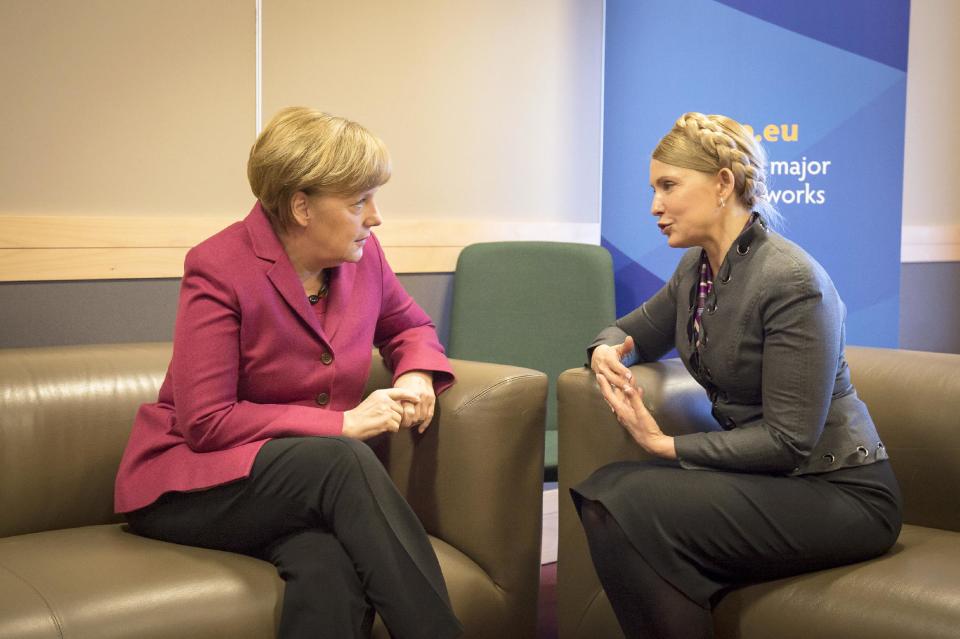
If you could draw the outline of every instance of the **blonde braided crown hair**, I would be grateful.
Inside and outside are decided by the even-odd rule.
[[[766,155],[762,147],[740,122],[722,115],[707,115],[696,112],[687,112],[678,119],[669,133],[662,138],[652,154],[653,158],[666,164],[699,171],[713,175],[726,167],[734,175],[734,192],[739,201],[750,211],[757,211],[767,222],[778,226],[782,218],[769,201],[766,180]]]

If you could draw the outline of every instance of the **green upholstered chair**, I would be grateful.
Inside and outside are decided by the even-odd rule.
[[[454,278],[449,345],[450,357],[521,366],[542,371],[549,376],[545,449],[545,477],[551,481],[556,479],[558,456],[556,414],[556,379],[563,370],[585,363],[585,348],[600,330],[615,320],[614,286],[611,257],[605,248],[593,245],[555,242],[493,242],[470,245],[460,253]]]

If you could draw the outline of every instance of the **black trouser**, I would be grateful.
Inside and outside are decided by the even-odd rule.
[[[273,562],[286,583],[279,633],[280,638],[334,638],[369,637],[375,609],[395,639],[455,637],[461,635],[461,626],[452,611],[439,565],[422,525],[394,486],[381,463],[366,444],[343,436],[275,439],[262,446],[248,479],[198,492],[169,493],[150,506],[127,515],[132,530],[140,535],[171,542],[248,554]]]

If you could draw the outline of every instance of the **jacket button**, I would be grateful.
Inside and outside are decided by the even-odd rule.
[[[321,362],[325,365],[330,365],[333,361],[333,356],[328,352],[324,352],[320,358]]]
[[[323,406],[328,404],[330,400],[329,394],[325,392],[321,392],[316,396],[315,401],[318,405]]]
[[[827,454],[823,455],[823,459],[829,464],[830,464],[834,463],[836,458],[835,457],[832,453],[825,453]]]

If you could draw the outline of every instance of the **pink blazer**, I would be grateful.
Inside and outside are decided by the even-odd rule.
[[[157,401],[139,408],[119,469],[115,487],[115,511],[128,512],[151,504],[165,492],[204,489],[246,477],[261,446],[274,437],[340,435],[344,412],[358,405],[370,369],[372,346],[377,346],[396,377],[410,370],[432,370],[437,394],[454,382],[452,372],[429,316],[407,294],[388,265],[376,237],[369,239],[362,258],[357,264],[345,263],[333,270],[326,313],[322,327],[291,264],[258,202],[247,217],[194,247],[186,256],[175,330],[173,355]]]

